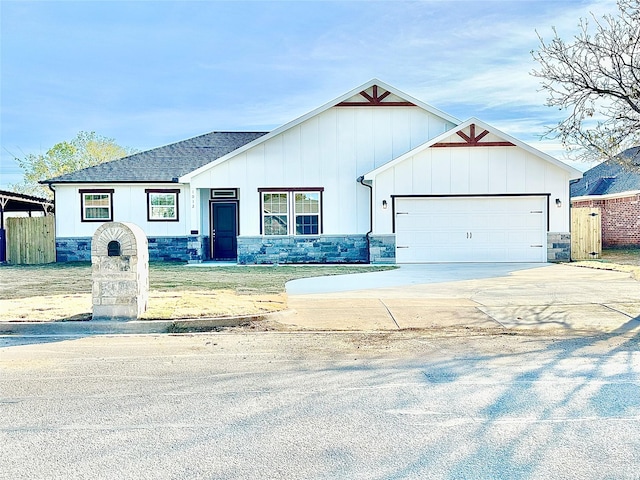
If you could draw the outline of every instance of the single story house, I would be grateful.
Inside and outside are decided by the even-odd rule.
[[[571,202],[572,208],[588,207],[593,208],[599,208],[601,213],[602,247],[640,246],[640,147],[634,147],[620,154],[630,160],[623,162],[616,158],[608,160],[597,165],[584,173],[582,179],[571,184]]]
[[[119,221],[137,223],[148,236],[150,258],[189,261],[236,261],[241,264],[304,263],[511,262],[541,262],[570,259],[569,182],[582,176],[577,170],[475,118],[462,121],[375,79],[270,132],[213,132],[45,181],[55,192],[57,216],[57,251],[59,261],[90,259],[90,238],[103,221]]]

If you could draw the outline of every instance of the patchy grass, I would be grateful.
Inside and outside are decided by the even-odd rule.
[[[168,319],[214,317],[259,314],[286,309],[285,283],[290,280],[317,276],[372,272],[397,268],[393,266],[345,265],[245,266],[230,266],[226,267],[185,265],[180,263],[155,263],[150,264],[150,290],[149,307],[142,319]],[[25,321],[58,321],[89,320],[91,316],[91,263],[63,263],[29,266],[0,266],[0,320]]]
[[[345,265],[313,265],[243,266],[213,267],[194,265],[165,264],[150,265],[150,285],[151,290],[168,291],[178,288],[182,290],[232,290],[239,294],[260,294],[283,293],[285,289],[285,283],[294,279],[320,276],[372,272],[397,268],[393,266]]]
[[[625,265],[631,265],[640,266],[640,248],[615,248],[610,249],[603,249],[602,256],[602,262],[615,263]]]
[[[179,263],[169,263],[151,262],[150,267],[150,291],[175,291],[232,290],[239,294],[283,293],[287,281],[300,278],[380,271],[397,268],[393,266],[346,265],[247,266],[230,266],[226,267],[191,265]],[[41,265],[0,266],[0,299],[15,299],[47,295],[91,293],[91,264],[87,262],[80,263],[57,263]]]
[[[4,265],[0,266],[0,299],[16,299],[33,297],[45,295],[71,295],[91,292],[91,263],[56,263],[41,265],[22,265],[18,266]]]
[[[640,248],[618,248],[614,249],[603,249],[601,259],[585,261],[574,262],[573,265],[591,268],[625,272],[631,273],[632,278],[640,281]]]

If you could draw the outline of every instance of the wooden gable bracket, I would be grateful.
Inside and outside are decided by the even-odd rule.
[[[480,147],[484,146],[488,147],[503,146],[516,146],[513,143],[506,141],[480,142],[480,140],[490,133],[486,129],[476,136],[476,124],[470,124],[470,136],[461,131],[456,132],[465,142],[442,142],[434,144],[432,147]]]
[[[358,93],[367,101],[361,102],[355,102],[343,101],[335,106],[347,107],[351,107],[355,106],[359,107],[364,106],[417,106],[414,104],[407,101],[384,102],[383,100],[391,94],[391,92],[387,91],[379,95],[377,85],[373,85],[373,96],[364,91]]]

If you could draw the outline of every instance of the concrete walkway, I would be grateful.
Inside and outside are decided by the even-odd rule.
[[[425,264],[421,265],[406,265],[392,271],[296,280],[287,284],[289,311],[281,314],[278,321],[303,329],[322,330],[394,330],[410,328],[478,328],[560,330],[567,332],[621,332],[640,329],[640,283],[624,273],[558,264]]]

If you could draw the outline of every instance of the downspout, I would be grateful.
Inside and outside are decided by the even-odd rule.
[[[47,183],[47,185],[49,189],[53,194],[53,205],[50,214],[54,216],[54,243],[55,257],[55,261],[58,262],[57,246],[57,242],[55,240],[57,236],[57,219],[55,215],[56,199],[56,192],[51,183]],[[47,214],[45,210],[45,212],[45,217]]]
[[[364,183],[364,176],[360,176],[357,180],[360,184],[369,189],[370,207],[370,220],[369,222],[370,226],[369,230],[366,234],[367,250],[367,264],[370,264],[371,261],[370,256],[370,236],[372,232],[373,224],[373,201],[372,186]]]
[[[47,183],[47,187],[50,189],[53,194],[53,205],[51,213],[54,214],[55,214],[55,200],[56,192],[55,190],[50,183]],[[46,205],[43,205],[43,210],[45,211],[45,215],[47,215]]]

